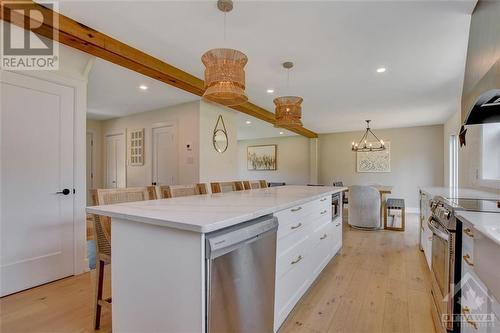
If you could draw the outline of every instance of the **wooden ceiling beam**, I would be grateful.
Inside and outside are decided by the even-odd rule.
[[[11,10],[10,2],[1,2],[1,19],[21,27],[37,27],[30,30],[47,38],[52,38],[61,43],[110,62],[134,71],[201,97],[204,92],[204,81],[188,73],[165,62],[78,22],[32,1],[30,2],[23,1],[29,8],[47,14],[51,14],[58,18],[53,21],[58,23],[55,28],[51,22],[35,22],[36,24],[29,24],[30,21],[37,21],[19,11]],[[239,105],[231,108],[272,124],[275,124],[275,114],[250,102]],[[316,138],[317,134],[303,127],[286,129],[309,138]]]

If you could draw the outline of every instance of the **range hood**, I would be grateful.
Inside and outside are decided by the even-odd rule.
[[[494,89],[486,92],[481,95],[476,101],[470,111],[465,121],[465,125],[483,124],[488,123],[493,123],[500,122],[500,89]]]

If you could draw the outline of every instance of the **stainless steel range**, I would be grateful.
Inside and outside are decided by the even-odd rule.
[[[452,320],[455,315],[460,315],[460,307],[458,300],[460,297],[460,290],[455,290],[455,286],[459,284],[461,277],[461,267],[462,229],[460,221],[455,218],[455,211],[465,210],[485,212],[496,212],[500,213],[500,205],[497,200],[485,199],[457,198],[450,198],[436,197],[431,202],[431,217],[427,223],[433,234],[432,239],[432,259],[431,263],[432,277],[432,281],[431,292],[434,305],[432,308],[434,321],[442,328],[442,332],[452,331],[453,332],[460,332],[460,322]]]

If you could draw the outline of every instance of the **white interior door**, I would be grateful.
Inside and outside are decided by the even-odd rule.
[[[87,132],[86,135],[86,181],[87,203],[88,206],[92,205],[91,195],[89,190],[94,188],[94,173],[93,166],[94,162],[93,149],[93,132]]]
[[[1,274],[0,295],[2,296],[68,276],[74,273],[73,194],[73,134],[74,92],[71,88],[22,75],[1,71],[0,170],[0,209],[1,247],[0,266]]]
[[[126,157],[125,136],[122,132],[121,134],[107,135],[105,140],[106,148],[106,188],[122,188],[126,187]]]
[[[178,159],[176,139],[176,129],[174,125],[170,126],[157,127],[152,129],[152,140],[153,144],[152,155],[152,185],[169,185],[177,183],[177,171]]]

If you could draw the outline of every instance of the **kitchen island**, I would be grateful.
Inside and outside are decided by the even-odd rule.
[[[276,331],[301,297],[340,248],[342,239],[342,215],[332,219],[331,195],[347,189],[343,187],[284,186],[271,188],[128,203],[87,208],[87,212],[112,217],[112,295],[113,299],[112,314],[114,332],[206,332],[206,279],[205,238],[207,234],[237,225],[264,216],[275,216],[279,222],[276,244],[276,254],[274,312],[274,331]]]

